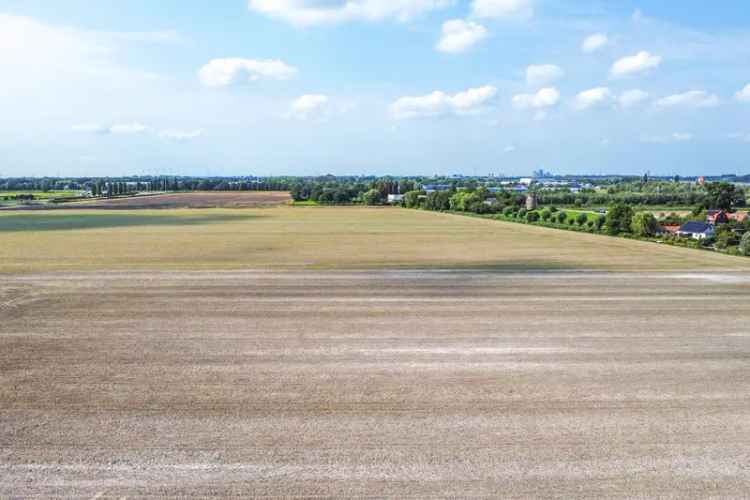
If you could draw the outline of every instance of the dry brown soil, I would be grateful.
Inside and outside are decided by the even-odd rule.
[[[578,498],[742,498],[750,489],[750,274],[697,274],[499,273],[475,271],[245,272],[153,273],[34,274],[4,277],[0,284],[0,498],[32,498],[42,496],[101,498],[184,496],[300,496]]]

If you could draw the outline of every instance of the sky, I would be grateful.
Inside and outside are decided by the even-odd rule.
[[[680,0],[307,0],[127,0],[0,0],[0,176],[237,175],[526,175],[539,168],[561,174],[711,175],[750,172],[750,10],[744,0]]]

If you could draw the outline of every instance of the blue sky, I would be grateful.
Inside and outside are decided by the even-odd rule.
[[[540,167],[559,173],[643,173],[688,175],[750,172],[750,11],[740,0],[706,1],[470,0],[230,0],[215,2],[179,0],[108,2],[89,0],[0,0],[0,110],[0,176],[163,174],[210,175],[413,174],[526,174]]]

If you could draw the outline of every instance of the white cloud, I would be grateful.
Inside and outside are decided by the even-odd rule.
[[[160,132],[159,137],[163,139],[181,142],[187,141],[195,139],[199,137],[203,134],[203,130],[184,130],[168,129]]]
[[[433,10],[445,8],[453,4],[455,0],[249,0],[249,9],[273,18],[301,27],[357,21],[382,21],[388,19],[394,19],[400,22],[406,22],[417,16]]]
[[[738,91],[735,95],[736,99],[742,102],[750,102],[750,84],[747,84],[742,90]]]
[[[679,94],[672,95],[661,99],[657,101],[657,106],[665,108],[681,107],[694,108],[703,108],[715,106],[719,104],[719,99],[716,95],[710,94],[704,91],[694,90]]]
[[[611,69],[610,74],[612,78],[618,78],[637,75],[658,67],[663,59],[659,56],[653,55],[646,51],[641,51],[638,54],[620,59],[614,63]]]
[[[483,26],[477,23],[458,19],[454,19],[445,22],[442,27],[442,36],[436,47],[437,50],[447,53],[459,53],[465,51],[484,40],[489,36],[488,30]]]
[[[115,33],[80,30],[46,24],[29,17],[16,16],[0,13],[0,67],[2,71],[3,94],[10,95],[12,90],[39,96],[39,90],[45,85],[55,89],[59,96],[60,86],[85,87],[88,91],[101,85],[109,89],[126,87],[146,79],[152,80],[154,75],[130,69],[116,62],[116,55],[129,43],[135,40],[147,42],[163,41],[168,35],[155,33]]]
[[[282,80],[290,78],[297,74],[297,69],[280,60],[258,60],[235,58],[213,59],[199,71],[199,78],[206,87],[224,87],[243,82],[254,81],[261,79],[269,79]]]
[[[131,135],[140,134],[148,131],[149,127],[140,123],[136,122],[131,122],[133,123],[116,124],[112,126],[108,129],[109,133],[116,135]]]
[[[596,107],[608,105],[616,98],[609,88],[605,87],[597,87],[581,92],[576,96],[575,107],[579,110],[584,110]]]
[[[528,19],[534,16],[533,4],[532,0],[473,0],[472,7],[472,15],[479,18],[505,18]]]
[[[629,108],[634,107],[642,103],[649,98],[649,94],[643,90],[637,89],[633,89],[625,92],[620,96],[618,100],[621,107],[625,108]]]
[[[326,95],[316,94],[308,94],[295,99],[291,104],[287,117],[300,120],[323,119],[327,110],[329,103],[329,99]]]
[[[477,88],[473,88],[453,95],[440,91],[436,91],[424,96],[412,97],[402,97],[390,105],[390,114],[392,118],[399,120],[417,118],[424,118],[457,115],[457,116],[472,115],[480,113],[485,110],[497,93],[497,89],[493,86],[485,86]]]
[[[682,142],[688,142],[693,140],[694,138],[693,134],[685,132],[676,132],[668,136],[645,136],[641,137],[641,142],[651,144],[666,144]]]
[[[518,109],[540,109],[552,107],[558,104],[560,97],[560,93],[555,87],[551,87],[547,88],[543,88],[534,94],[520,94],[513,97],[512,102],[513,106]]]
[[[693,139],[693,135],[689,133],[681,132],[676,132],[672,134],[672,138],[676,141],[681,142],[690,141]]]
[[[132,135],[144,133],[149,131],[151,128],[138,122],[133,122],[131,123],[120,123],[109,126],[104,126],[97,124],[78,124],[71,127],[74,132],[97,134],[128,135]]]
[[[531,65],[527,67],[526,74],[526,80],[528,84],[535,87],[542,86],[560,79],[564,76],[564,72],[559,66],[551,64],[545,64],[543,65]]]
[[[589,36],[584,40],[582,44],[581,49],[584,53],[593,53],[605,47],[608,43],[608,37],[604,34],[600,33],[596,33]]]
[[[79,124],[71,126],[71,129],[75,132],[85,133],[104,134],[109,133],[109,128],[98,124]]]

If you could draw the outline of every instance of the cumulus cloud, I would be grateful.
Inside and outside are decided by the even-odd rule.
[[[83,133],[104,134],[109,133],[109,128],[98,124],[76,124],[70,128],[75,132]]]
[[[472,15],[479,18],[490,18],[501,19],[506,18],[527,19],[533,17],[534,13],[533,4],[532,0],[473,0],[472,7]]]
[[[320,94],[308,94],[295,99],[290,105],[290,109],[286,117],[301,120],[320,119],[324,118],[329,104],[329,100],[328,96]]]
[[[589,36],[585,38],[582,44],[581,49],[584,53],[593,53],[605,47],[608,43],[608,37],[604,34],[600,33],[596,33]]]
[[[71,127],[74,132],[98,134],[127,135],[132,135],[141,134],[149,131],[151,128],[138,122],[132,122],[130,123],[119,123],[109,126],[105,126],[97,124],[78,124]]]
[[[653,55],[646,51],[642,51],[635,55],[622,58],[615,62],[612,67],[610,72],[611,78],[619,78],[638,75],[658,67],[663,59],[659,56]]]
[[[672,134],[667,136],[645,136],[641,137],[641,142],[651,144],[666,144],[682,142],[688,142],[693,140],[694,138],[693,134],[685,132],[676,132]]]
[[[710,94],[701,90],[693,90],[681,94],[677,94],[665,97],[657,101],[657,106],[664,108],[684,107],[687,108],[703,108],[715,106],[719,104],[719,99],[716,95]]]
[[[130,135],[151,134],[165,140],[181,142],[192,140],[197,138],[203,134],[203,130],[190,130],[166,129],[159,132],[144,124],[137,122],[132,122],[128,123],[117,123],[112,125],[106,126],[98,124],[78,124],[71,127],[74,132],[105,135],[119,135],[123,136]]]
[[[89,89],[104,87],[108,89],[129,87],[138,82],[154,79],[155,75],[131,69],[117,62],[117,55],[133,41],[154,42],[162,41],[167,35],[156,33],[120,33],[89,31],[47,24],[32,18],[0,13],[0,63],[3,91],[8,96],[12,90],[32,93],[38,97],[39,91],[48,88],[57,92],[62,84]]]
[[[542,86],[560,79],[564,76],[564,72],[559,66],[551,64],[545,64],[543,65],[531,65],[527,67],[526,74],[526,80],[528,84],[535,87]]]
[[[634,107],[644,102],[649,98],[649,94],[643,90],[637,89],[632,89],[624,92],[618,99],[620,106],[624,108],[629,108]]]
[[[493,86],[487,86],[473,88],[451,95],[441,91],[435,91],[428,95],[413,97],[403,97],[394,102],[389,109],[391,117],[398,120],[447,116],[461,116],[479,114],[487,108],[497,93],[497,89]]]
[[[616,98],[609,88],[605,87],[597,87],[581,92],[576,96],[575,105],[576,109],[583,110],[608,105]]]
[[[430,11],[444,8],[453,4],[455,0],[249,0],[249,9],[267,16],[276,19],[301,27],[329,24],[334,24],[352,21],[382,21],[388,19],[394,19],[400,22],[406,22],[417,16]]]
[[[512,102],[513,106],[518,109],[535,109],[539,110],[557,105],[560,99],[560,93],[555,87],[547,87],[549,88],[544,88],[533,94],[520,94],[513,97]],[[544,119],[544,115],[538,115],[540,119]]]
[[[750,103],[750,84],[747,84],[742,90],[738,91],[735,95],[736,99],[742,102],[746,102]]]
[[[483,26],[475,22],[457,19],[446,21],[442,27],[442,35],[440,40],[436,46],[437,50],[447,53],[458,53],[463,52],[481,42],[489,36],[488,30]]]
[[[149,127],[140,123],[136,122],[131,122],[133,123],[115,124],[109,128],[109,133],[116,135],[132,135],[144,133],[148,131]]]
[[[189,141],[195,139],[199,137],[203,134],[203,130],[184,130],[168,129],[160,132],[159,137],[166,140],[181,142]]]
[[[266,79],[282,80],[291,78],[296,75],[297,69],[280,60],[259,60],[236,58],[213,59],[200,69],[199,76],[201,82],[208,87],[224,87],[240,83]]]

